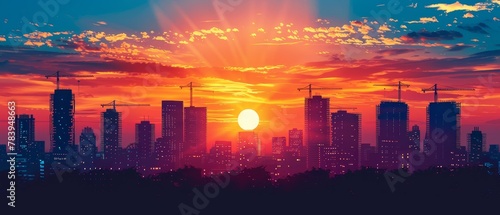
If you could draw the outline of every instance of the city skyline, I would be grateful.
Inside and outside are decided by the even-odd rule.
[[[321,0],[317,1],[276,2],[242,1],[222,13],[210,2],[199,3],[174,1],[126,2],[111,6],[105,3],[82,5],[68,3],[58,7],[57,16],[50,16],[46,23],[24,23],[22,17],[31,20],[36,12],[45,10],[37,4],[20,5],[14,2],[6,7],[24,7],[27,11],[7,10],[0,24],[0,89],[5,95],[5,100],[15,100],[20,114],[33,114],[37,120],[37,138],[46,142],[46,150],[50,150],[48,94],[53,93],[55,81],[44,77],[58,71],[67,74],[95,76],[86,78],[62,78],[61,89],[72,89],[76,101],[75,132],[89,126],[100,136],[100,112],[106,110],[99,105],[115,100],[134,103],[148,103],[151,107],[123,107],[123,148],[134,142],[134,125],[146,117],[155,125],[156,133],[159,137],[161,126],[161,100],[189,101],[189,92],[178,87],[191,82],[208,87],[193,90],[193,102],[195,107],[207,107],[207,149],[220,139],[237,143],[239,128],[235,121],[239,111],[248,108],[255,109],[261,117],[261,123],[255,132],[267,133],[272,130],[275,136],[287,136],[288,129],[303,128],[303,99],[308,93],[295,90],[308,84],[320,87],[343,88],[335,91],[317,89],[314,93],[331,99],[331,107],[350,106],[358,108],[355,112],[362,113],[362,141],[376,145],[376,106],[382,100],[396,100],[398,93],[396,87],[373,86],[401,81],[412,86],[403,89],[402,98],[410,107],[409,124],[419,126],[423,132],[426,128],[426,107],[433,99],[433,94],[420,92],[436,83],[443,87],[462,88],[476,88],[475,92],[440,92],[440,99],[457,101],[462,104],[461,126],[464,131],[470,131],[478,125],[493,140],[500,138],[495,130],[500,124],[500,119],[490,116],[496,113],[498,84],[496,80],[499,62],[498,42],[493,35],[499,30],[498,1],[485,0],[481,5],[469,0],[414,4],[404,1],[392,11],[387,1],[360,2],[356,1],[343,1],[335,2]],[[272,120],[284,113],[290,116],[284,129],[271,129]],[[261,137],[265,153],[271,152],[271,135]],[[132,23],[128,18],[132,13],[142,18]],[[466,133],[462,132],[460,144],[467,145]],[[5,133],[0,133],[0,138],[6,138]],[[6,108],[4,101],[0,108]]]

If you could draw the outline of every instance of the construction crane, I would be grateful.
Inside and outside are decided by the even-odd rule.
[[[475,91],[475,89],[473,88],[438,88],[438,85],[436,84],[431,87],[426,89],[422,89],[422,90],[424,93],[428,91],[434,91],[434,102],[437,102],[438,100],[438,91]]]
[[[112,102],[105,104],[101,104],[101,107],[110,106],[112,106],[114,111],[116,111],[116,106],[150,106],[150,104],[139,104],[125,103],[121,103],[117,104],[116,100],[113,100]]]
[[[188,83],[187,85],[183,86],[179,86],[181,89],[186,88],[188,88],[189,86],[190,92],[190,107],[193,107],[193,88],[211,88],[224,87],[222,86],[209,86],[197,85],[193,85],[193,82]]]
[[[57,71],[57,72],[51,75],[47,75],[45,76],[47,79],[51,77],[56,77],[56,81],[57,87],[56,89],[60,89],[60,77],[95,77],[92,75],[78,75],[64,74],[60,74],[60,71]]]
[[[312,98],[312,90],[340,90],[343,88],[314,88],[313,89],[312,84],[310,84],[305,87],[301,88],[297,88],[298,90],[299,91],[304,90],[308,90],[309,94],[309,98]]]
[[[402,83],[403,82],[399,81],[398,84],[377,84],[373,86],[397,86],[398,88],[398,102],[401,102],[401,88],[404,86],[408,88],[410,85]]]

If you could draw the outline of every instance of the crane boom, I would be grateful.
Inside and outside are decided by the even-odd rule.
[[[309,98],[312,98],[312,90],[340,90],[343,88],[322,88],[324,87],[318,88],[314,88],[313,89],[312,84],[310,84],[306,86],[301,88],[297,88],[299,92],[300,91],[303,90],[308,90],[309,94]]]
[[[184,88],[188,88],[189,86],[190,92],[190,107],[193,107],[193,88],[203,88],[203,87],[207,88],[211,88],[224,87],[222,86],[209,86],[197,85],[193,85],[193,82],[189,82],[188,84],[183,86],[178,86],[182,89]]]
[[[475,91],[475,88],[438,88],[438,86],[439,85],[435,84],[431,87],[426,89],[422,89],[422,90],[424,93],[428,91],[434,91],[434,102],[437,102],[438,100],[438,91]]]
[[[402,83],[403,82],[399,81],[398,84],[377,84],[373,86],[397,86],[398,88],[398,102],[401,102],[401,90],[402,86],[406,86],[408,88],[410,85]]]
[[[117,104],[115,99],[111,102],[106,104],[101,104],[101,107],[110,106],[112,106],[114,110],[116,110],[116,106],[150,106],[150,104],[131,104],[127,103]]]
[[[44,76],[47,78],[47,79],[51,77],[56,77],[56,87],[57,85],[56,89],[60,89],[60,77],[95,77],[92,75],[77,75],[65,74],[61,74],[60,71],[57,71],[56,73],[49,75]]]

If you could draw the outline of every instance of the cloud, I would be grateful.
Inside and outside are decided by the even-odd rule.
[[[474,15],[472,13],[468,12],[469,13],[464,14],[463,18],[474,18]]]
[[[418,20],[420,21],[409,21],[406,23],[412,24],[419,23],[423,24],[427,23],[432,22],[432,23],[439,22],[435,16],[431,17],[422,17]]]
[[[486,34],[490,34],[485,30],[483,29],[487,28],[491,28],[489,26],[483,23],[479,23],[479,24],[472,26],[466,26],[462,25],[458,26],[458,28],[474,33]]]
[[[492,2],[500,5],[500,0],[492,0]]]
[[[474,46],[468,45],[458,44],[448,49],[448,51],[452,52],[456,51],[460,51],[465,49],[473,47]]]
[[[377,51],[378,54],[381,54],[386,56],[391,55],[398,55],[413,52],[419,50],[417,49],[385,49]]]
[[[380,33],[388,32],[391,31],[387,25],[385,23],[384,25],[380,25],[380,26],[377,32]]]
[[[99,21],[93,24],[96,26],[102,26],[107,25],[107,23],[103,21]]]
[[[496,21],[500,21],[500,19],[496,17],[493,17],[493,20]]]
[[[5,42],[7,40],[5,38],[0,36],[0,42]]]
[[[427,8],[437,8],[437,10],[441,10],[447,12],[445,13],[450,13],[450,12],[462,10],[467,11],[473,11],[490,10],[487,6],[487,4],[481,3],[476,3],[475,5],[471,5],[463,4],[458,1],[457,2],[450,4],[442,3],[425,6]]]
[[[128,38],[127,34],[123,33],[119,33],[121,34],[109,34],[105,36],[105,39],[108,41],[113,43],[114,42],[123,40],[128,39]]]
[[[401,37],[401,39],[405,42],[410,43],[423,42],[429,40],[434,41],[449,40],[453,40],[456,38],[462,38],[463,36],[460,32],[454,31],[441,30],[433,32],[431,32],[423,30],[423,31],[418,32],[414,32],[408,33],[408,34]]]

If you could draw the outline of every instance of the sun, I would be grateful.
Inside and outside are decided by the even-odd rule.
[[[241,111],[238,117],[238,123],[240,127],[244,130],[249,131],[253,130],[258,126],[259,122],[259,116],[256,111],[255,111],[251,109],[246,109],[242,111]]]

